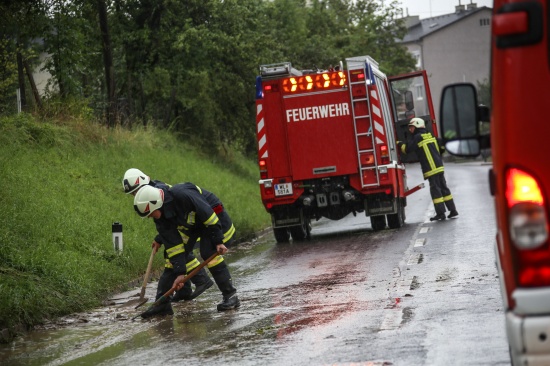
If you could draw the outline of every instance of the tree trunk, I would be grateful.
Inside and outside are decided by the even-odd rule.
[[[110,127],[115,126],[116,116],[115,85],[114,67],[113,62],[110,37],[108,25],[107,8],[104,0],[97,0],[99,19],[99,23],[102,37],[103,55],[105,74],[107,93],[107,100],[108,104],[107,109],[107,122]]]
[[[176,87],[172,85],[172,88],[169,103],[166,109],[164,119],[164,124],[165,128],[168,128],[170,123],[170,118],[172,113],[171,113],[174,106],[175,99],[176,95]]]
[[[18,78],[18,84],[20,92],[21,109],[22,111],[26,110],[27,106],[26,100],[25,83],[23,67],[23,60],[22,55],[18,50],[17,54],[17,58]]]
[[[42,102],[36,86],[32,72],[28,63],[26,60],[23,60],[23,64],[33,93],[36,104],[39,109],[42,109]]]

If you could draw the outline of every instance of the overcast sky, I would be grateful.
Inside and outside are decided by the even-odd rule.
[[[492,8],[493,0],[396,0],[401,3],[404,10],[404,15],[407,16],[407,8],[410,16],[418,15],[420,19],[434,17],[440,15],[447,14],[455,12],[455,6],[459,4],[466,5],[474,2],[479,7],[485,6]]]

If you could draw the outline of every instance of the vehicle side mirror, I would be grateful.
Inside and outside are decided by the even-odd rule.
[[[447,142],[446,147],[448,152],[454,155],[474,157],[479,155],[481,151],[479,140],[479,113],[477,99],[477,93],[475,87],[469,83],[459,83],[446,86],[442,92],[440,115],[440,120],[442,135]],[[487,114],[489,108],[485,107]]]

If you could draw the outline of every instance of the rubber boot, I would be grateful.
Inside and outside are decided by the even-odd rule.
[[[166,301],[156,306],[152,307],[140,315],[144,319],[146,319],[156,315],[163,316],[168,315],[172,315],[174,314],[170,301]]]
[[[173,296],[171,300],[172,302],[187,301],[192,299],[192,293],[193,293],[191,285],[189,281],[186,281],[181,289],[176,292]]]
[[[200,295],[206,290],[211,287],[214,283],[210,278],[203,267],[198,273],[191,278],[191,280],[195,286],[194,292],[189,296],[189,300],[194,299]]]
[[[459,215],[457,211],[458,210],[452,210],[448,216],[449,220],[451,218],[457,217]]]
[[[217,310],[220,311],[225,311],[235,309],[239,307],[240,307],[240,301],[237,296],[236,292],[232,295],[228,296],[224,295],[223,297],[223,301],[217,305]]]
[[[232,280],[228,269],[226,264],[222,262],[214,267],[210,268],[210,271],[219,289],[222,293],[223,301],[217,305],[217,311],[224,311],[234,309],[240,307],[240,302],[236,293],[237,292],[236,288],[232,284]]]
[[[155,301],[162,297],[171,287],[176,277],[172,269],[165,268],[159,279],[156,292]],[[166,301],[162,303],[149,309],[140,315],[145,319],[155,315],[173,315],[173,310],[170,301]]]
[[[443,214],[439,214],[435,215],[436,216],[430,218],[430,221],[436,221],[440,220],[442,221],[446,219],[445,215]]]

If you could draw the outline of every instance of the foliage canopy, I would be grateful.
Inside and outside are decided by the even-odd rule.
[[[14,114],[15,92],[18,85],[16,55],[51,74],[45,98],[84,98],[97,118],[110,126],[121,125],[129,127],[154,125],[199,143],[210,153],[235,149],[252,155],[256,148],[254,132],[254,83],[259,65],[287,61],[302,69],[325,69],[350,56],[369,55],[379,62],[383,71],[393,74],[414,70],[414,61],[405,48],[396,42],[404,36],[406,30],[398,17],[398,3],[375,0],[263,0],[191,0],[183,2],[178,0],[23,0],[0,4],[0,13],[7,14],[0,30],[0,114]]]

